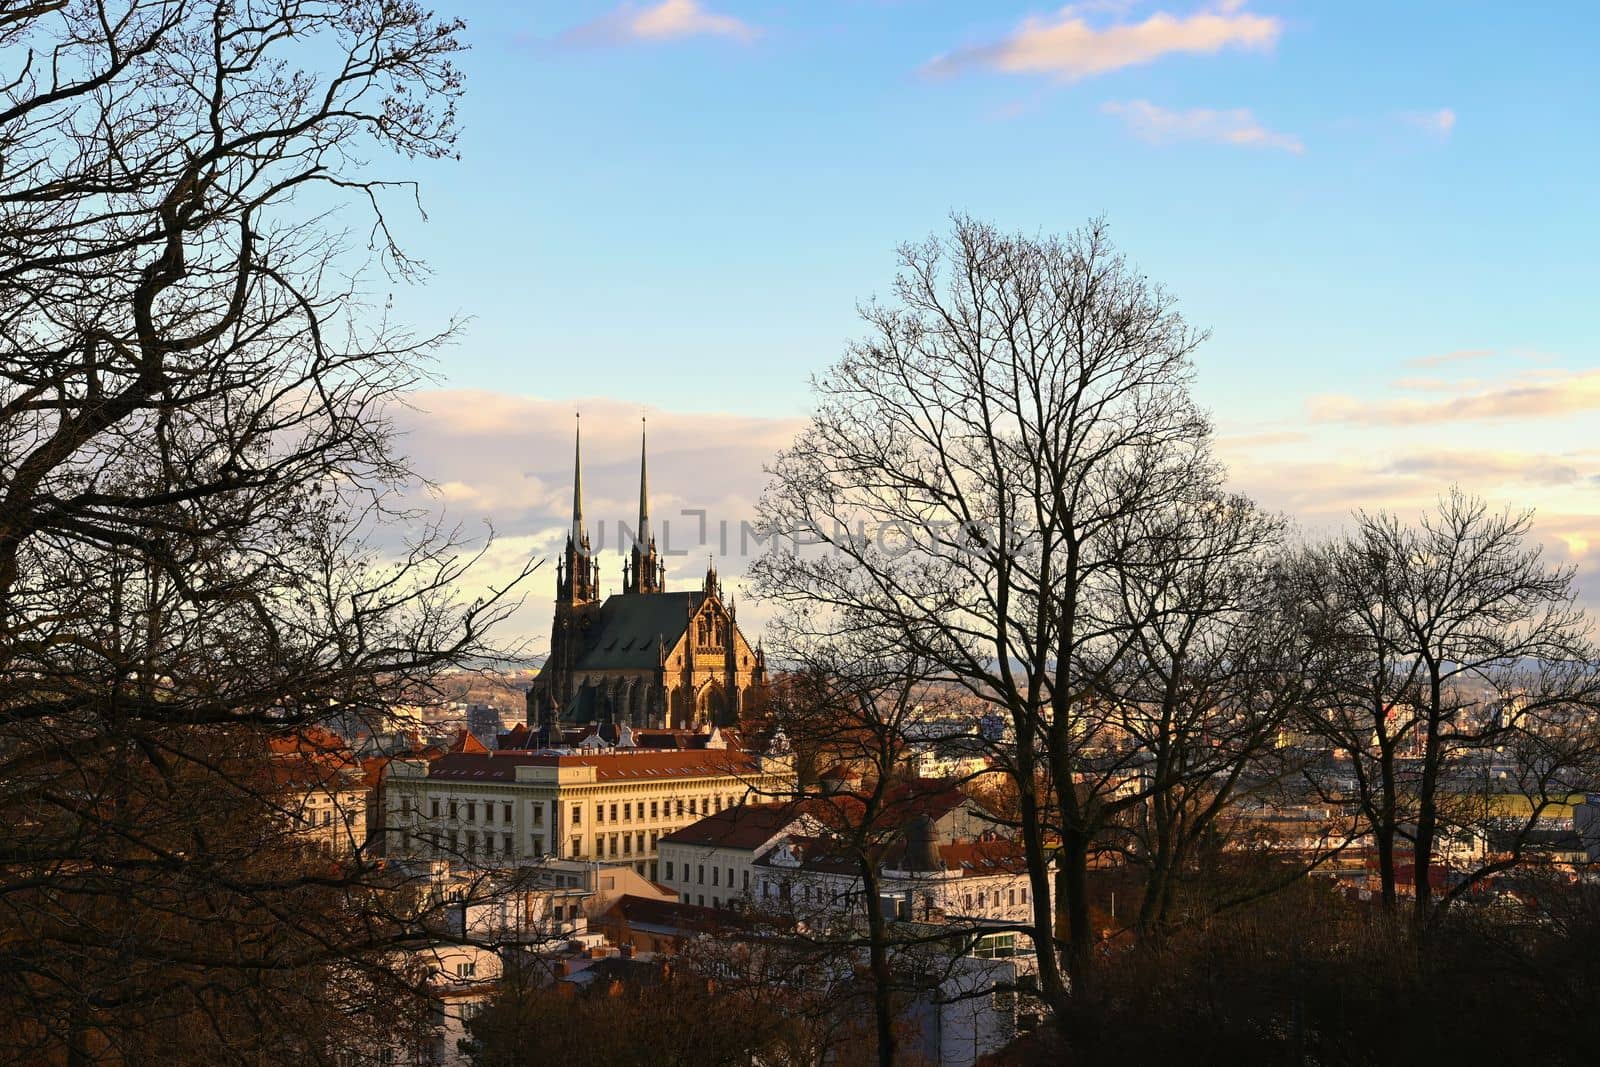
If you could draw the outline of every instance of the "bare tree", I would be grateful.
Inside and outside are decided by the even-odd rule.
[[[395,509],[409,473],[391,448],[385,405],[418,381],[418,368],[451,331],[416,337],[366,297],[369,261],[407,277],[418,269],[391,239],[384,206],[392,186],[370,170],[368,156],[443,157],[453,152],[459,22],[437,20],[413,3],[384,0],[51,0],[0,9],[0,669],[0,803],[12,832],[0,852],[0,1008],[40,1062],[138,1061],[180,1032],[193,1062],[246,1053],[316,1062],[345,1047],[329,1033],[383,1013],[333,1009],[329,988],[397,982],[377,966],[394,941],[421,930],[362,856],[332,864],[301,855],[278,829],[290,803],[271,777],[265,738],[340,712],[370,713],[398,688],[421,688],[440,669],[489,652],[486,630],[510,608],[502,592],[464,604],[453,590],[473,559],[458,537]],[[370,220],[365,238],[347,239],[338,216],[354,211]]]
[[[893,303],[863,307],[868,334],[816,383],[818,407],[809,425],[776,462],[762,509],[766,531],[814,546],[808,551],[770,551],[753,568],[760,594],[782,602],[815,601],[836,610],[835,619],[881,647],[901,646],[935,667],[935,675],[990,703],[1011,724],[1010,769],[1017,784],[1020,832],[1030,864],[1042,992],[1056,1010],[1066,1007],[1067,985],[1058,961],[1049,867],[1054,838],[1061,843],[1061,905],[1074,979],[1087,982],[1091,935],[1086,872],[1096,830],[1093,802],[1074,788],[1100,715],[1086,663],[1103,673],[1132,642],[1125,619],[1102,610],[1130,547],[1130,516],[1162,507],[1180,488],[1216,477],[1206,453],[1207,422],[1188,397],[1189,356],[1201,339],[1175,312],[1171,298],[1125,265],[1098,222],[1063,239],[1011,236],[959,217],[949,238],[902,247]]]
[[[1168,511],[1134,517],[1144,528],[1128,541],[1138,547],[1120,571],[1112,609],[1127,620],[1135,648],[1102,676],[1102,699],[1114,709],[1108,748],[1129,753],[1129,759],[1105,761],[1129,779],[1113,798],[1106,788],[1094,789],[1133,838],[1128,852],[1144,866],[1145,886],[1136,924],[1145,933],[1166,926],[1172,916],[1176,892],[1199,850],[1217,833],[1227,812],[1243,794],[1269,800],[1295,765],[1278,746],[1284,725],[1318,692],[1320,651],[1305,622],[1281,558],[1283,521],[1259,511],[1249,500],[1202,485],[1182,497]]]
[[[1409,850],[1414,872],[1414,919],[1425,926],[1435,915],[1434,879],[1445,839],[1453,839],[1452,882],[1438,903],[1449,903],[1520,860],[1527,835],[1550,807],[1595,781],[1600,680],[1587,617],[1574,605],[1573,570],[1547,566],[1538,549],[1527,546],[1531,513],[1491,510],[1454,489],[1414,527],[1385,512],[1358,514],[1353,534],[1323,550],[1310,568],[1309,599],[1322,614],[1323,638],[1341,659],[1340,684],[1312,722],[1347,758],[1353,797],[1377,854],[1384,904],[1396,907],[1398,858]],[[1491,830],[1497,827],[1508,842],[1483,854]],[[1496,798],[1520,800],[1509,813]]]
[[[776,904],[777,918],[785,919],[783,941],[803,964],[814,967],[833,960],[835,970],[850,974],[864,955],[869,978],[877,1063],[886,1067],[902,1061],[900,1010],[915,996],[935,993],[950,963],[979,933],[977,926],[953,916],[933,928],[904,899],[907,870],[892,883],[885,881],[884,870],[909,855],[920,811],[930,796],[964,788],[965,779],[920,780],[912,764],[919,726],[970,717],[945,687],[928,684],[926,665],[903,651],[817,636],[833,627],[819,624],[814,611],[802,607],[782,613],[773,626],[772,656],[792,669],[784,681],[784,697],[774,708],[776,721],[791,744],[849,769],[847,776],[798,791],[797,813],[803,812],[816,852],[850,873],[849,882],[828,882],[815,902],[795,896]],[[930,871],[926,890],[938,890],[937,875]],[[854,983],[848,983],[843,995],[854,1000]],[[772,911],[772,902],[756,901],[756,905]]]

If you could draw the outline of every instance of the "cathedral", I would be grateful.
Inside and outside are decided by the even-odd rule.
[[[614,723],[638,727],[690,729],[736,723],[751,696],[766,681],[762,651],[752,648],[737,627],[735,607],[725,602],[714,565],[709,565],[700,589],[667,591],[665,564],[658,553],[649,518],[646,443],[642,432],[638,523],[629,558],[624,562],[622,592],[601,599],[599,562],[593,554],[582,516],[581,431],[575,445],[572,525],[557,570],[557,589],[549,656],[527,695],[529,727]]]

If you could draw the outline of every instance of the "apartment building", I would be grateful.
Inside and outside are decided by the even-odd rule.
[[[268,785],[281,811],[285,828],[295,840],[326,855],[343,856],[364,850],[367,839],[367,813],[368,788],[361,766],[340,737],[319,727],[310,727],[269,740]]]
[[[785,745],[777,744],[762,752],[723,747],[710,737],[706,747],[683,750],[658,750],[622,744],[576,751],[507,751],[450,753],[431,762],[395,759],[385,771],[389,855],[452,860],[486,866],[504,865],[548,855],[626,867],[653,881],[659,877],[658,844],[662,836],[729,807],[791,795],[795,778]]]

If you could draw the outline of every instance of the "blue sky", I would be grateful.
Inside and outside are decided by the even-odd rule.
[[[542,2],[536,6],[464,4],[471,43],[461,162],[429,169],[424,192],[432,220],[414,242],[438,273],[417,308],[475,315],[469,341],[448,358],[451,384],[503,388],[510,377],[548,395],[602,391],[651,403],[705,406],[705,378],[722,378],[717,404],[783,415],[803,407],[795,380],[833,356],[854,329],[853,302],[887,287],[896,242],[928,233],[956,208],[1020,229],[1063,230],[1101,213],[1138,266],[1174,289],[1191,318],[1216,332],[1203,357],[1202,392],[1218,406],[1281,404],[1283,387],[1317,388],[1335,367],[1340,381],[1379,379],[1403,359],[1456,349],[1528,348],[1593,358],[1593,332],[1583,311],[1597,279],[1593,249],[1600,232],[1600,81],[1591,58],[1600,16],[1590,5],[1258,3],[1246,10],[1281,25],[1273,46],[1175,55],[1076,80],[975,69],[944,78],[921,72],[934,57],[1008,36],[1027,18],[1060,10],[1026,3],[813,2],[773,5],[707,2],[701,10],[738,18],[760,35],[749,41],[706,33],[667,39],[568,43],[560,35],[619,10],[614,4]],[[1149,144],[1103,107],[1133,100],[1173,111],[1248,108],[1263,127],[1300,140],[1303,152],[1198,141]],[[1141,6],[1083,16],[1093,27],[1137,23],[1164,10],[1179,18],[1207,8]],[[1456,116],[1448,132],[1413,123],[1444,108]]]
[[[953,209],[1025,231],[1064,231],[1102,214],[1131,261],[1173,291],[1190,320],[1214,331],[1199,358],[1198,397],[1215,412],[1223,447],[1245,488],[1317,527],[1358,505],[1416,507],[1451,481],[1515,505],[1536,505],[1556,557],[1589,565],[1600,552],[1600,348],[1593,320],[1600,216],[1600,80],[1593,58],[1600,14],[1590,3],[1094,2],[1079,5],[915,0],[640,0],[634,4],[541,0],[537,5],[457,4],[469,27],[461,161],[420,166],[428,224],[406,224],[407,242],[436,272],[426,288],[396,295],[409,317],[425,325],[459,312],[473,321],[441,363],[442,387],[523,398],[545,420],[602,396],[612,409],[790,419],[807,411],[806,381],[856,333],[854,303],[889,288],[895,244],[942,228]]]

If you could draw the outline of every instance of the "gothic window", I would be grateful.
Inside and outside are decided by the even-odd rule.
[[[698,710],[700,720],[710,723],[719,724],[724,723],[725,703],[724,694],[719,686],[713,684],[708,686],[700,696]]]

